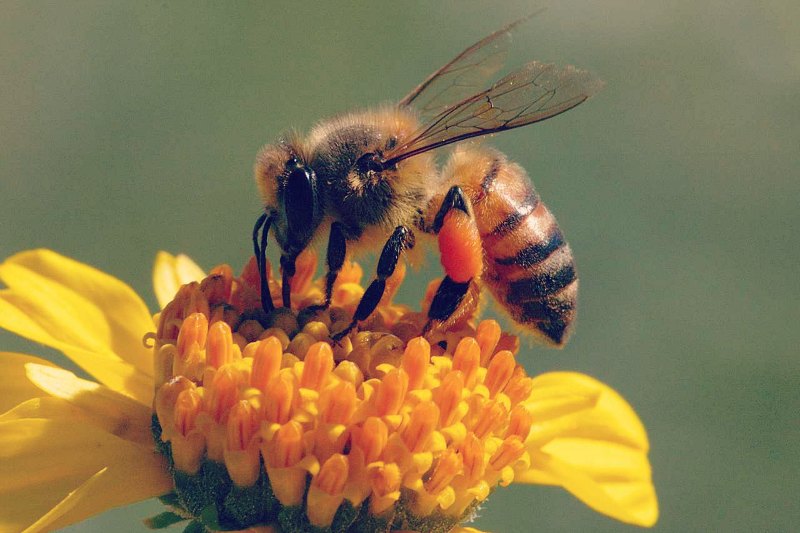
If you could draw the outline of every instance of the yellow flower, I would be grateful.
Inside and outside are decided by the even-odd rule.
[[[191,518],[214,529],[240,529],[276,524],[296,532],[312,526],[357,530],[378,528],[475,532],[462,526],[496,488],[513,482],[560,485],[595,510],[627,523],[649,526],[657,520],[657,503],[651,479],[646,433],[634,411],[615,391],[588,376],[568,371],[529,377],[516,361],[517,339],[501,332],[495,321],[468,322],[419,338],[425,315],[390,302],[405,272],[400,267],[375,315],[337,345],[329,337],[347,321],[362,292],[360,267],[348,262],[334,290],[333,306],[327,311],[262,314],[255,261],[237,278],[228,266],[216,267],[207,278],[187,257],[158,254],[153,281],[163,310],[153,319],[140,299],[123,282],[45,249],[18,254],[0,265],[0,279],[9,287],[0,292],[0,327],[59,350],[98,381],[86,381],[41,359],[21,354],[1,353],[0,390],[0,530],[51,530],[117,506],[160,495],[170,507],[161,522]],[[300,310],[321,300],[314,254],[304,254],[299,260],[292,295]],[[280,284],[269,276],[270,293],[279,304]]]

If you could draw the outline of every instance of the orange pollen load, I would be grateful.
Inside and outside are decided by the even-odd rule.
[[[256,486],[265,475],[281,505],[294,506],[313,501],[317,508],[307,510],[308,518],[316,527],[329,527],[338,506],[347,501],[356,508],[368,499],[370,512],[383,515],[399,504],[412,513],[465,513],[483,500],[500,481],[505,482],[529,462],[525,442],[535,420],[526,406],[533,382],[515,359],[517,339],[502,332],[495,321],[476,322],[472,314],[446,331],[426,329],[427,315],[393,303],[390,295],[381,300],[374,314],[337,343],[330,336],[348,326],[364,289],[359,285],[362,269],[347,262],[335,286],[331,308],[319,308],[325,297],[325,279],[313,279],[317,259],[307,251],[300,257],[291,299],[299,307],[268,314],[261,309],[258,269],[253,260],[237,278],[228,267],[217,267],[205,281],[184,286],[160,314],[154,353],[157,376],[154,407],[162,441],[170,442],[176,470],[194,476],[206,461],[222,464],[240,490]],[[269,292],[274,304],[281,305],[281,286],[267,265]],[[402,281],[403,268],[392,283]]]

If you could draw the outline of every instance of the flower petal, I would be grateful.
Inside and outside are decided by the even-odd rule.
[[[515,481],[562,486],[593,509],[622,521],[644,526],[652,526],[658,518],[658,504],[651,477],[651,469],[647,456],[649,445],[645,431],[637,415],[626,401],[607,385],[582,374],[557,371],[534,378],[533,389],[528,405],[532,412],[540,412],[526,442],[531,456],[531,469],[517,474]]]
[[[6,352],[0,352],[0,392],[0,414],[26,400],[43,395],[41,390],[28,380],[26,374],[25,363],[32,363],[54,366],[45,360],[32,356],[22,354]]]
[[[0,421],[0,479],[4,480],[0,494],[0,531],[18,531],[35,523],[42,529],[55,529],[83,519],[108,509],[163,494],[171,490],[172,482],[163,458],[153,450],[153,446],[146,447],[121,439],[89,424],[79,418],[64,418],[61,412],[59,419],[27,418]],[[67,497],[75,499],[60,517],[57,511],[49,518],[53,521],[37,522]],[[100,477],[81,490],[75,490],[102,469],[107,469]]]
[[[97,270],[47,250],[36,250],[15,255],[0,265],[0,277],[10,288],[0,292],[0,326],[37,342],[59,349],[103,383],[148,403],[152,392],[142,385],[149,382],[153,373],[151,352],[142,343],[143,334],[155,329],[152,319],[142,301],[129,287],[120,281]]]
[[[151,423],[151,409],[115,391],[94,382],[79,378],[69,371],[56,367],[30,363],[26,365],[27,379],[51,396],[66,401],[72,406],[82,411],[86,420],[107,432],[129,441],[148,446],[152,444]],[[54,416],[44,416],[38,414],[29,416],[40,418],[57,418]]]
[[[162,309],[172,300],[181,286],[194,281],[201,281],[205,276],[204,272],[188,255],[180,254],[176,256],[164,251],[159,251],[156,257],[153,272],[153,286],[159,305]]]

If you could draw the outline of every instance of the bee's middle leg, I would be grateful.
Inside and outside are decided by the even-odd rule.
[[[483,254],[480,238],[469,201],[460,187],[454,186],[447,193],[434,219],[433,232],[437,234],[441,260],[446,275],[435,293],[428,312],[428,322],[424,329],[425,333],[430,330],[434,322],[447,323],[460,319],[462,315],[474,309],[477,304],[479,289],[477,283],[483,271]],[[470,295],[472,300],[471,305],[466,305],[465,297]]]
[[[386,286],[386,281],[394,272],[402,252],[407,249],[413,248],[416,239],[411,229],[405,226],[398,226],[394,231],[385,244],[379,259],[376,271],[376,278],[367,288],[358,305],[351,322],[345,329],[332,336],[333,340],[338,341],[345,337],[359,322],[368,318],[374,311],[383,296]]]

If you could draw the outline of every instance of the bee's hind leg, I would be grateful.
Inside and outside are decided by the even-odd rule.
[[[407,249],[413,248],[416,239],[411,229],[405,226],[398,226],[386,242],[382,250],[377,267],[376,277],[366,290],[359,303],[350,324],[343,330],[332,336],[333,340],[338,341],[345,337],[359,322],[368,318],[374,311],[383,296],[386,286],[386,281],[394,272],[402,252]]]
[[[346,254],[346,239],[343,225],[338,222],[334,222],[331,226],[327,251],[327,262],[328,272],[326,278],[325,299],[323,304],[311,306],[307,311],[316,311],[328,309],[331,304],[333,289],[334,285],[343,266]]]
[[[477,282],[480,278],[483,268],[483,254],[480,238],[469,201],[460,187],[454,186],[447,193],[435,217],[432,229],[437,235],[442,265],[446,275],[437,289],[428,311],[428,322],[424,329],[424,333],[429,332],[434,323],[449,324],[457,321],[476,308],[480,291]]]

